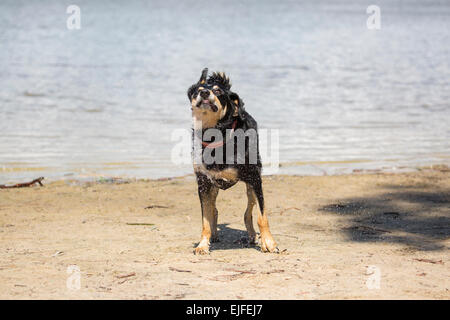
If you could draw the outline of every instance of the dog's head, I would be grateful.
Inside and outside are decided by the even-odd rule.
[[[187,94],[192,106],[192,113],[195,120],[202,122],[202,127],[207,128],[214,127],[220,120],[239,116],[242,108],[243,108],[243,102],[236,93],[230,91],[231,85],[229,78],[222,72],[217,73],[217,71],[208,77],[208,70],[206,67],[202,72],[201,76],[197,83],[193,84],[188,90]]]

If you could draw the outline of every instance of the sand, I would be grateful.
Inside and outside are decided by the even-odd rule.
[[[0,299],[7,299],[450,299],[450,173],[446,170],[423,170],[418,172],[397,174],[359,174],[321,177],[273,176],[264,177],[264,188],[271,229],[282,253],[278,254],[261,253],[258,246],[248,246],[243,239],[246,235],[243,218],[246,203],[245,186],[241,183],[229,190],[219,193],[218,201],[220,242],[212,244],[211,255],[195,256],[192,250],[200,239],[201,216],[195,181],[192,176],[168,180],[81,184],[61,181],[29,188],[0,190]]]

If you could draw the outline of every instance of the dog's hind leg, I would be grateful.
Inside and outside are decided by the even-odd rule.
[[[260,210],[259,209],[257,222],[260,230],[261,250],[264,252],[279,252],[277,245],[271,233],[269,228],[269,224],[267,214],[265,211],[263,194],[262,189],[262,185],[261,178],[260,176],[257,178],[253,178],[250,183],[253,190],[258,201],[259,206]]]
[[[247,195],[248,200],[247,204],[247,208],[245,212],[244,219],[245,225],[248,233],[249,239],[249,243],[251,244],[255,244],[256,242],[256,233],[253,226],[252,212],[254,207],[256,203],[256,199],[255,194],[252,188],[249,184],[250,183],[246,183]]]
[[[201,204],[202,214],[202,230],[201,239],[198,245],[195,250],[195,254],[208,254],[209,252],[210,240],[214,233],[217,234],[216,226],[215,207],[215,203],[218,192],[218,188],[211,184],[207,179],[203,179],[202,177],[198,177],[198,191]]]

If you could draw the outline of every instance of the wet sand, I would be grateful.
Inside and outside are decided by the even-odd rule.
[[[82,184],[63,181],[27,188],[0,190],[0,298],[7,299],[322,299],[450,299],[450,172],[446,168],[397,174],[386,173],[312,177],[290,176],[264,176],[264,189],[272,233],[279,244],[280,254],[262,254],[257,246],[248,246],[244,239],[246,235],[243,216],[246,205],[245,185],[240,184],[225,192],[219,192],[218,202],[220,243],[212,243],[211,255],[193,256],[193,249],[200,238],[201,216],[195,181],[192,176],[174,179],[126,182],[105,180],[95,183]],[[80,271],[80,289],[73,281],[77,267]]]

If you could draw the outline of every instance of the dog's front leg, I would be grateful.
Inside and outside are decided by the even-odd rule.
[[[205,176],[200,176],[197,178],[198,184],[198,191],[201,204],[202,214],[202,230],[201,239],[198,245],[195,250],[195,254],[208,254],[209,252],[210,241],[212,236],[217,236],[216,223],[216,210],[215,205],[216,199],[218,192],[218,188],[213,185],[207,178],[202,178]]]

